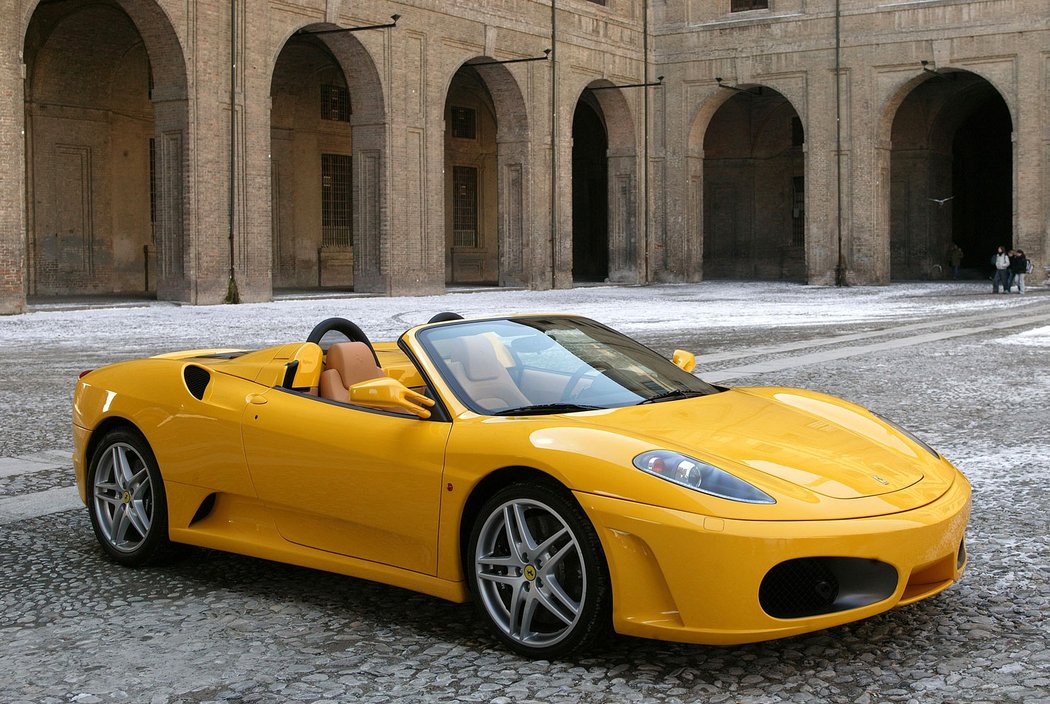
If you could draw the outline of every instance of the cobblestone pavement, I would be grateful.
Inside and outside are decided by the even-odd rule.
[[[1050,702],[1050,372],[1050,346],[1016,344],[1018,334],[1050,325],[1050,295],[1036,289],[1023,304],[1003,297],[1002,310],[963,306],[953,314],[830,326],[816,316],[809,326],[707,329],[701,324],[633,333],[661,352],[680,346],[700,351],[701,374],[721,374],[735,385],[776,384],[821,390],[853,400],[904,424],[955,462],[974,483],[974,508],[968,535],[970,566],[962,581],[936,597],[854,624],[786,640],[735,647],[687,646],[617,636],[598,650],[567,661],[528,661],[505,652],[486,633],[471,608],[369,582],[196,548],[164,567],[135,570],[117,567],[103,558],[82,507],[0,524],[0,702],[157,702],[643,702]],[[213,342],[158,330],[154,340],[143,323],[122,347],[79,349],[42,331],[32,352],[32,334],[0,348],[1,457],[27,456],[24,460],[0,460],[0,502],[18,502],[55,487],[72,486],[71,471],[61,458],[69,448],[68,401],[75,371],[105,360]],[[697,569],[718,573],[698,555]],[[753,371],[759,362],[774,363],[769,371]]]

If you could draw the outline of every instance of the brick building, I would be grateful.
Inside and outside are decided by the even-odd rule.
[[[214,304],[227,298],[231,273],[242,301],[267,300],[275,288],[330,288],[396,294],[435,292],[457,283],[563,288],[579,281],[690,281],[715,277],[863,283],[943,277],[952,245],[962,247],[965,265],[978,272],[998,244],[1024,248],[1044,281],[1050,256],[1050,13],[1044,0],[537,0],[178,2],[171,0],[0,0],[0,236],[0,313],[21,312],[27,296],[154,293],[162,299]],[[391,25],[350,33],[331,29]]]

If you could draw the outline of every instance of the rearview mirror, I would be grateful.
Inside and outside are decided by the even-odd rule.
[[[696,359],[694,354],[685,350],[678,349],[674,351],[672,358],[672,362],[684,371],[690,373],[695,369],[696,363]]]
[[[430,418],[431,412],[427,409],[434,406],[435,401],[421,394],[411,390],[399,381],[388,377],[364,381],[350,386],[349,391],[350,402],[356,404],[383,409],[409,412],[423,419]]]

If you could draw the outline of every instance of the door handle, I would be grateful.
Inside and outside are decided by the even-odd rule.
[[[249,394],[247,398],[248,403],[255,405],[263,405],[267,404],[267,400],[264,395],[258,394]]]

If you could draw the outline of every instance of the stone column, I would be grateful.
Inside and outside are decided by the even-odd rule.
[[[5,2],[2,14],[9,19],[0,30],[0,314],[22,313],[25,309],[25,282],[26,245],[25,208],[25,164],[23,63],[21,56],[22,38],[19,32],[20,23],[10,20],[17,16],[14,3]]]

